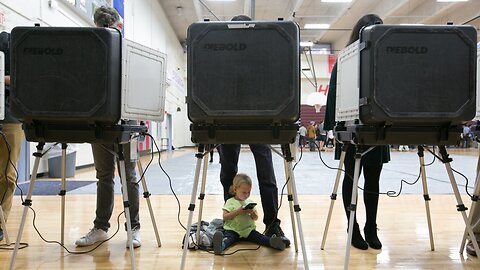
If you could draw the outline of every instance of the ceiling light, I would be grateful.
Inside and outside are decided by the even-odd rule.
[[[437,2],[466,2],[469,0],[437,0]]]
[[[331,26],[328,24],[310,24],[308,23],[304,25],[304,29],[327,29]]]
[[[309,47],[313,46],[313,42],[309,41],[307,42],[300,42],[300,46],[303,47]]]
[[[351,0],[321,0],[321,2],[325,2],[340,3],[347,3],[353,1]]]

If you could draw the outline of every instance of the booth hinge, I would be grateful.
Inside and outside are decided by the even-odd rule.
[[[364,41],[360,43],[359,44],[359,51],[361,51],[365,49],[368,49],[370,46],[370,41]]]
[[[359,106],[363,106],[368,104],[368,98],[366,97],[362,97],[364,98],[360,98],[359,101]]]

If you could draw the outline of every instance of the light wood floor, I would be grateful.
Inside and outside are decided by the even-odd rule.
[[[379,221],[379,236],[385,246],[381,251],[369,250],[363,251],[352,248],[349,269],[480,269],[480,260],[459,254],[459,248],[464,226],[460,215],[455,209],[454,196],[446,195],[432,196],[431,207],[434,228],[435,250],[431,252],[422,196],[406,195],[399,198],[382,198],[380,202]],[[34,230],[32,223],[33,214],[30,210],[21,242],[27,242],[30,246],[19,251],[15,264],[15,269],[130,269],[130,253],[125,247],[126,234],[123,228],[123,217],[121,218],[122,228],[116,236],[91,253],[78,255],[69,254],[56,244],[48,244],[42,241]],[[324,251],[320,249],[329,203],[328,196],[305,195],[298,198],[302,209],[300,213],[310,269],[343,269],[346,239],[346,228],[345,219],[340,202],[336,203]],[[177,204],[173,196],[167,195],[151,196],[162,245],[158,248],[145,201],[141,203],[142,237],[142,247],[135,250],[137,269],[179,269],[182,255],[181,243],[184,232],[177,221]],[[305,269],[300,246],[297,254],[293,246],[281,252],[262,247],[257,251],[243,251],[230,256],[216,256],[200,251],[188,251],[185,269]],[[76,248],[73,242],[91,228],[95,205],[95,195],[67,195],[65,241],[66,247],[72,251],[84,251],[88,248]],[[33,207],[36,212],[36,225],[43,236],[49,240],[60,240],[60,198],[53,196],[34,196]],[[206,196],[203,219],[208,221],[220,216],[221,196]],[[12,240],[16,237],[23,207],[15,200],[14,210],[9,220],[8,230]],[[279,217],[283,220],[282,227],[293,244],[293,238],[288,207],[282,207]],[[190,198],[184,195],[180,199],[182,208],[180,219],[185,225],[189,213],[186,209]],[[0,264],[6,269],[11,258],[12,251],[0,250]],[[121,198],[117,196],[115,216],[121,212]],[[239,247],[255,247],[252,245],[242,244],[227,250],[232,251]],[[359,221],[364,221],[363,215],[359,209]],[[110,233],[114,232],[117,225],[113,223]],[[259,230],[263,230],[263,224],[257,223]]]
[[[431,210],[435,243],[435,251],[431,251],[424,203],[422,195],[403,195],[398,198],[380,197],[378,223],[379,235],[384,247],[381,251],[372,250],[362,251],[352,247],[350,258],[350,269],[480,269],[480,260],[459,252],[464,226],[460,213],[456,211],[454,195],[432,195]],[[94,251],[86,254],[70,254],[57,244],[49,244],[40,239],[32,226],[33,213],[30,209],[21,242],[29,243],[28,247],[19,251],[15,263],[15,269],[130,269],[130,251],[125,248],[126,234],[123,228],[124,217],[120,218],[121,228],[117,235]],[[320,250],[330,199],[328,195],[299,195],[299,202],[302,210],[300,213],[307,256],[310,269],[342,269],[344,264],[346,240],[346,220],[341,203],[341,198],[336,202],[325,248]],[[184,231],[177,221],[178,205],[173,195],[156,195],[151,197],[155,217],[159,230],[162,246],[158,247],[156,241],[146,202],[142,198],[140,211],[142,226],[142,247],[135,250],[136,269],[180,269],[182,252],[181,245]],[[281,252],[263,247],[255,251],[242,251],[230,256],[217,256],[201,251],[188,251],[185,269],[304,269],[304,261],[301,247],[295,252],[290,214],[284,197],[284,204],[279,213],[283,229],[292,242],[292,246]],[[65,246],[71,251],[80,252],[90,248],[76,248],[74,242],[91,228],[94,216],[96,195],[66,195]],[[33,196],[33,207],[36,212],[35,223],[43,237],[49,240],[61,240],[61,201],[59,196]],[[222,196],[207,194],[204,205],[203,220],[209,221],[221,216]],[[19,197],[15,197],[11,215],[8,224],[8,232],[12,242],[16,237],[23,209]],[[189,213],[187,209],[191,196],[183,195],[179,196],[181,208],[180,219],[185,226]],[[12,255],[11,250],[0,250],[0,269],[7,269]],[[123,210],[120,195],[117,195],[114,213],[115,218]],[[364,221],[363,203],[360,196],[358,215],[361,228]],[[249,244],[239,244],[226,251],[230,252],[240,248],[257,248]],[[113,234],[118,226],[112,217],[112,227],[109,233]],[[92,174],[91,169],[86,169],[76,176],[82,178],[82,173]],[[261,222],[257,222],[258,230],[262,231],[264,227]],[[471,201],[464,195],[464,201],[468,207]],[[193,220],[197,220],[199,201]],[[253,199],[259,201],[254,195]]]

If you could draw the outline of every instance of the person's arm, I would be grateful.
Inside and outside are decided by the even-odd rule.
[[[252,209],[244,209],[240,207],[236,210],[229,212],[227,210],[223,209],[223,219],[225,220],[229,220],[233,219],[237,216],[243,214],[248,214],[253,218],[251,219],[257,220],[255,219],[254,219],[252,213],[254,213],[254,210]],[[258,215],[255,214],[255,215],[258,220]]]
[[[10,85],[10,75],[5,75],[5,80],[4,78],[5,84],[6,85],[8,85],[6,86]]]
[[[329,88],[327,98],[326,110],[324,124],[324,130],[333,130],[336,124],[335,119],[336,99],[336,95],[337,73],[337,63],[335,63],[334,68],[333,66],[332,71],[329,83]]]

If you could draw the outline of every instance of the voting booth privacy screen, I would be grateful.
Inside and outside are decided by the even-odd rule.
[[[476,83],[477,91],[477,101],[476,106],[477,110],[475,120],[480,121],[480,93],[479,95],[480,87],[480,69],[478,68],[480,65],[480,44],[477,44],[477,85]]]
[[[297,127],[294,123],[298,120],[300,108],[299,31],[298,25],[293,22],[286,21],[264,22],[254,21],[236,22],[201,22],[190,25],[188,32],[187,57],[188,67],[187,98],[188,116],[191,121],[192,141],[203,143],[282,143],[294,141]]]
[[[338,60],[337,95],[336,120],[341,122],[340,132],[346,131],[355,133],[358,141],[367,144],[400,144],[404,143],[419,144],[450,144],[456,142],[462,124],[474,118],[476,113],[476,84],[477,68],[476,29],[470,26],[438,25],[423,26],[373,25],[363,29],[360,34],[360,39],[340,52]]]
[[[35,129],[34,137],[39,136],[46,140],[59,141],[69,140],[80,141],[85,140],[74,136],[75,132],[62,138],[53,138],[45,134],[50,129],[61,127],[65,130],[87,129],[91,127],[114,126],[118,124],[120,119],[162,121],[164,115],[166,55],[131,41],[123,40],[120,32],[115,29],[107,28],[51,27],[17,27],[12,30],[11,43],[12,59],[11,57],[12,91],[11,99],[12,113],[24,123],[24,129],[30,127]],[[26,129],[27,140],[30,137]]]

